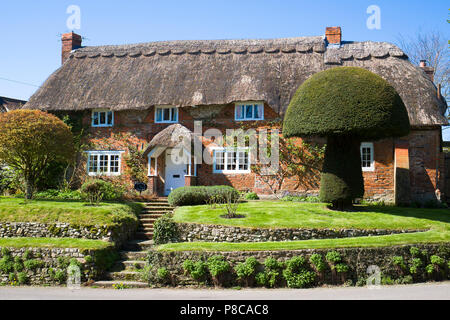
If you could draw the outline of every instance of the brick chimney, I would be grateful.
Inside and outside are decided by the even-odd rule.
[[[75,49],[80,48],[82,43],[82,39],[81,36],[73,32],[69,32],[71,33],[66,33],[62,35],[62,65],[66,61],[69,56],[70,52]]]
[[[426,60],[420,60],[420,64],[419,65],[422,70],[427,74],[430,79],[430,80],[434,82],[434,68],[432,67],[427,66],[427,64]]]
[[[342,36],[341,27],[327,27],[326,30],[325,36],[327,43],[333,45],[339,45],[341,44]]]

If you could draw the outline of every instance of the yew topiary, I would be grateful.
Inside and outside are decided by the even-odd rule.
[[[283,127],[283,134],[286,138],[293,137],[327,137],[327,144],[322,172],[320,194],[321,201],[331,203],[335,209],[342,209],[351,206],[352,200],[364,196],[364,187],[361,167],[360,146],[361,141],[371,141],[391,137],[405,136],[409,133],[410,127],[407,110],[396,90],[385,80],[379,76],[365,69],[353,67],[336,67],[313,75],[300,86],[292,99],[285,115]]]

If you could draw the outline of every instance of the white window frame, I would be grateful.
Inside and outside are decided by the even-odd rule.
[[[154,118],[154,122],[157,123],[178,123],[179,121],[179,108],[174,106],[157,106],[155,107]],[[158,109],[165,110],[163,109],[168,109],[175,110],[176,114],[175,115],[175,120],[168,120],[170,121],[164,120],[158,121],[157,119],[157,115]],[[172,112],[174,111],[171,111],[170,118],[172,118]]]
[[[108,176],[117,176],[121,175],[121,173],[122,153],[125,151],[87,151],[87,172],[89,176],[99,176],[103,175]],[[108,155],[107,171],[103,172],[100,172],[100,156],[102,156],[103,155]],[[118,156],[118,172],[111,172],[111,156]],[[90,172],[91,160],[91,156],[97,156],[97,172]]]
[[[213,154],[213,173],[221,173],[228,174],[226,173],[239,174],[243,174],[252,172],[250,167],[251,165],[250,153],[249,148],[214,148],[213,150],[212,148]],[[230,152],[236,152],[236,169],[234,170],[229,170],[227,169],[228,163],[228,158],[229,160],[228,153]],[[239,151],[240,152],[246,152],[248,156],[247,158],[248,160],[248,164],[247,169],[243,170],[239,169],[240,163]],[[223,161],[224,169],[222,170],[217,170],[216,167],[216,163],[217,157],[216,159],[217,152],[223,152],[224,156],[224,163]]]
[[[360,148],[361,164],[363,173],[364,172],[371,172],[375,170],[374,151],[374,144],[371,142],[362,142]],[[371,163],[370,167],[363,167],[362,164],[362,158],[363,148],[370,149],[370,163]]]
[[[264,120],[264,103],[262,102],[248,101],[250,102],[243,102],[235,103],[235,121],[259,121]],[[252,117],[245,117],[245,111],[243,114],[243,118],[238,118],[238,108],[244,107],[249,105],[253,105]],[[255,118],[254,115],[254,108],[256,105],[261,106],[261,115],[259,118]]]
[[[94,109],[93,111],[92,109],[91,120],[91,126],[94,127],[110,127],[114,126],[114,111],[107,109]],[[103,123],[105,124],[100,124],[100,117],[98,114],[99,124],[94,124],[94,114],[96,113],[100,114],[101,113],[105,113],[105,119],[107,122],[107,115],[110,111],[112,115],[112,120],[111,124]]]

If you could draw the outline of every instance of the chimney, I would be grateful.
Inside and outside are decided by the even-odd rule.
[[[434,82],[434,68],[432,67],[427,66],[427,64],[426,60],[420,60],[420,64],[419,65],[421,69],[425,72],[432,82]]]
[[[338,47],[341,43],[342,37],[341,27],[327,27],[326,29],[325,38],[328,43],[329,44],[334,45],[338,45]]]
[[[81,36],[73,32],[69,32],[71,33],[66,33],[62,35],[62,65],[66,61],[69,56],[70,52],[75,49],[80,48],[82,43],[82,39]]]

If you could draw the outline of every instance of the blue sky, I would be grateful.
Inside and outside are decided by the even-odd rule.
[[[341,26],[343,30],[343,39],[359,41],[366,40],[396,42],[399,35],[411,36],[420,31],[438,30],[446,37],[450,39],[450,26],[446,21],[449,17],[450,2],[441,0],[423,1],[413,0],[352,0],[327,1],[323,0],[305,1],[283,0],[237,0],[219,1],[211,0],[169,1],[105,1],[101,0],[89,1],[72,0],[68,1],[25,1],[19,0],[9,1],[3,0],[0,5],[0,96],[27,99],[34,93],[37,87],[4,80],[7,79],[37,85],[42,84],[49,75],[60,66],[61,47],[60,34],[70,31],[65,24],[69,16],[66,12],[68,5],[78,5],[81,10],[81,29],[74,31],[84,36],[83,45],[123,44],[163,40],[208,39],[274,38],[319,35],[323,35],[326,26]],[[366,22],[370,15],[365,12],[370,5],[377,5],[381,11],[381,29],[367,29]]]

